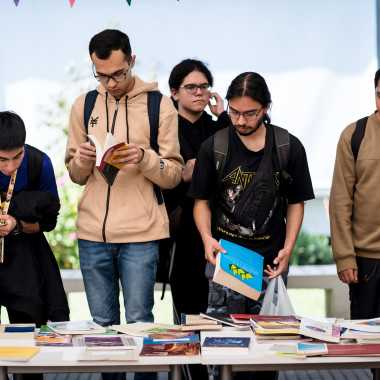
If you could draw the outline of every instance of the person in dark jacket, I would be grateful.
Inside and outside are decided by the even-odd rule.
[[[174,254],[171,274],[169,279],[173,299],[175,323],[179,324],[181,313],[192,314],[207,311],[208,283],[205,277],[205,259],[203,245],[193,219],[193,207],[194,201],[186,195],[190,183],[197,154],[202,142],[219,130],[227,126],[229,122],[228,115],[224,111],[223,100],[217,93],[210,91],[213,84],[213,78],[211,72],[200,60],[186,59],[175,66],[170,74],[169,83],[172,99],[178,111],[180,152],[186,164],[180,184],[174,189],[164,191],[165,201],[169,215],[171,231],[171,239],[169,244],[175,242]],[[193,379],[207,378],[207,372],[204,367],[202,374],[191,371]],[[208,104],[211,113],[218,117],[218,121],[214,121],[211,115],[204,111]]]
[[[44,153],[29,145],[25,144],[26,133],[25,126],[21,118],[14,112],[0,112],[0,191],[1,195],[0,236],[2,251],[0,255],[0,305],[5,306],[11,323],[35,323],[38,327],[50,320],[55,321],[69,321],[69,308],[58,266],[53,253],[43,233],[55,229],[60,206],[53,167],[50,158]]]

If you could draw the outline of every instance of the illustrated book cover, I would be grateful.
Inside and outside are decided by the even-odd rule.
[[[239,328],[249,328],[249,324],[237,322],[234,321],[229,314],[217,313],[200,313],[201,316],[209,319],[221,322],[223,324]]]
[[[297,346],[297,353],[300,355],[312,356],[325,355],[328,353],[328,349],[326,344],[322,343],[323,344],[303,343],[298,343]]]
[[[55,347],[72,347],[73,345],[72,340],[72,336],[71,334],[67,334],[63,335],[58,333],[52,332],[42,332],[40,331],[37,336],[35,340],[36,342],[36,346]]]
[[[230,351],[248,352],[249,348],[250,338],[248,337],[206,337],[202,345],[202,350],[209,351],[225,351],[232,350]]]
[[[31,359],[40,352],[40,348],[38,347],[0,347],[0,360],[5,361],[18,361],[25,362],[30,360]]]
[[[52,322],[48,322],[47,325],[50,329],[57,333],[66,335],[75,334],[102,334],[106,332],[106,329],[103,327],[90,320],[83,321],[72,321]]]
[[[112,161],[123,156],[115,156],[114,152],[117,151],[125,150],[128,148],[124,142],[119,143],[111,133],[107,133],[106,139],[103,148],[94,135],[88,135],[88,138],[92,146],[94,146],[96,150],[96,166],[103,177],[108,184],[112,186],[115,179],[119,171],[125,164],[113,163]]]
[[[84,336],[80,338],[77,338],[78,344],[80,346],[84,346],[88,350],[119,350],[136,349],[137,345],[136,341],[131,336],[119,335],[112,336],[100,335],[93,335],[89,336]]]
[[[187,314],[181,313],[181,330],[185,331],[194,330],[218,330],[222,328],[222,323],[218,321],[204,317],[199,314]]]
[[[279,335],[288,334],[299,334],[300,321],[293,316],[284,316],[262,315],[252,315],[250,319],[251,325],[254,329],[257,334],[275,334]]]
[[[262,288],[263,261],[263,257],[257,253],[246,248],[225,240],[221,239],[219,244],[226,250],[226,254],[219,252],[216,257],[216,264],[213,281],[219,284],[238,292],[243,295],[257,301],[260,296]]]
[[[184,343],[162,344],[144,344],[141,353],[140,351],[140,356],[191,356],[198,355],[200,350],[200,343],[198,342],[196,343]]]
[[[152,338],[144,338],[143,340],[143,344],[164,344],[185,343],[196,343],[200,342],[199,338],[199,334],[192,334],[190,335],[184,336],[173,339]]]
[[[340,325],[349,329],[368,332],[373,333],[380,333],[380,318],[375,318],[373,319],[361,320],[357,320],[345,321],[341,322]]]
[[[322,319],[302,317],[300,327],[299,334],[310,337],[316,339],[330,342],[339,343],[340,339],[340,326],[336,324],[330,323]]]
[[[297,353],[297,346],[294,344],[281,344],[276,343],[270,347],[268,351],[264,352],[263,356],[268,357],[281,358],[283,358],[306,359],[306,355],[302,355]]]

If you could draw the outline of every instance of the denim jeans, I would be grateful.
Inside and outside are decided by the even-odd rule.
[[[119,279],[121,283],[124,301],[126,322],[131,323],[138,321],[147,322],[153,322],[154,289],[158,256],[158,241],[134,243],[112,243],[96,242],[80,239],[78,241],[80,264],[88,303],[93,320],[100,325],[107,326],[114,324],[120,324]],[[125,373],[105,373],[101,375],[104,380],[125,380]],[[135,373],[135,379],[157,379],[157,373]]]

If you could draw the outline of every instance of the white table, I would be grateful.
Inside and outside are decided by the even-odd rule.
[[[201,364],[201,355],[193,356],[144,357],[139,357],[138,361],[76,361],[79,352],[84,348],[67,348],[59,349],[41,348],[41,352],[28,362],[22,362],[0,361],[0,380],[8,380],[7,375],[9,373],[17,374],[34,373],[90,373],[113,372],[170,372],[172,380],[180,380],[182,376],[181,369],[181,365],[194,364]]]
[[[343,369],[351,369],[376,368],[374,380],[380,380],[380,357],[310,357],[306,359],[276,358],[271,358],[263,357],[262,354],[270,348],[274,344],[259,344],[255,342],[254,334],[249,330],[243,330],[225,327],[221,330],[217,331],[205,331],[201,332],[201,344],[207,336],[247,336],[251,337],[250,347],[248,353],[234,353],[229,351],[223,352],[216,352],[206,351],[202,352],[202,365],[220,365],[220,380],[227,380],[231,379],[231,371],[259,371],[288,370]]]

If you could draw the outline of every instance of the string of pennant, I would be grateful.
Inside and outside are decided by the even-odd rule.
[[[72,8],[75,2],[75,0],[69,0],[69,1],[71,8]],[[19,4],[20,0],[13,0],[16,6],[16,8]],[[126,1],[130,7],[132,0],[126,0]]]

